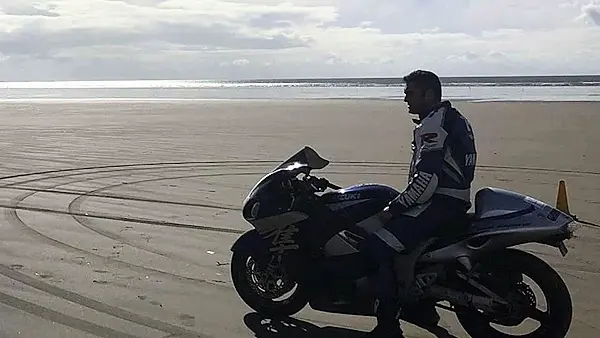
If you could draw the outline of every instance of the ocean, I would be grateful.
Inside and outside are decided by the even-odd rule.
[[[56,101],[89,100],[240,100],[260,99],[265,100],[290,99],[379,99],[402,100],[404,83],[401,78],[318,78],[314,79],[267,79],[226,81],[204,80],[138,80],[116,81],[63,81],[41,82],[0,82],[0,101],[8,102],[17,101]],[[487,101],[600,101],[600,75],[588,75],[584,76],[518,76],[496,77],[442,77],[444,99],[482,102]]]

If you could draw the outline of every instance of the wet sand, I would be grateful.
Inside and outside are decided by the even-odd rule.
[[[270,168],[307,144],[333,163],[320,173],[341,186],[364,182],[380,182],[404,188],[413,125],[403,102],[383,101],[320,100],[316,101],[246,102],[224,101],[175,102],[51,103],[0,103],[0,207],[0,337],[182,337],[187,335],[205,337],[310,337],[320,334],[329,337],[354,337],[374,326],[373,318],[333,315],[306,309],[296,316],[298,328],[286,328],[278,334],[269,333],[256,314],[242,303],[232,287],[229,271],[230,246],[240,233],[250,227],[240,218],[239,205],[250,187]],[[455,105],[470,119],[475,130],[480,165],[473,190],[487,185],[517,190],[554,204],[558,179],[566,179],[572,212],[584,219],[600,224],[600,133],[600,103],[475,103],[459,102]],[[571,253],[563,259],[556,249],[533,245],[526,247],[557,268],[572,292],[575,314],[569,337],[592,337],[599,334],[600,293],[596,292],[600,270],[599,231],[581,227],[576,238],[567,243]],[[443,317],[441,325],[456,337],[466,337],[452,314],[439,310]],[[405,323],[406,337],[435,337],[432,333]],[[395,166],[378,166],[372,162],[395,162]]]

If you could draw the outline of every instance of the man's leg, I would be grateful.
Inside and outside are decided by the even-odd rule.
[[[390,299],[383,302],[384,307],[382,311],[386,310],[394,313],[394,321],[399,324],[396,314],[403,309],[400,308],[403,295],[407,292],[411,285],[398,285],[412,282],[412,278],[401,278],[404,276],[409,277],[414,272],[409,269],[414,269],[412,253],[421,243],[436,235],[457,213],[443,203],[434,202],[415,216],[402,215],[393,219],[383,228],[375,232],[368,240],[367,244],[375,258],[380,264],[377,275],[380,289],[379,300]],[[435,308],[435,304],[417,303],[419,304],[408,304],[403,314],[404,319],[425,327],[437,326],[440,319]],[[378,321],[388,323],[387,317],[381,318],[378,312]],[[387,290],[393,284],[393,290]]]
[[[398,221],[398,226],[389,227],[396,237],[400,239],[406,247],[406,250],[411,251],[419,244],[439,234],[443,227],[452,226],[452,222],[458,218],[463,213],[460,202],[443,200],[441,201],[436,201],[431,204],[417,216],[413,217],[403,215]],[[402,309],[401,318],[412,323],[425,328],[436,327],[441,319],[435,307],[435,302],[421,302],[414,304],[407,304]]]
[[[376,276],[379,303],[377,309],[378,326],[373,333],[373,337],[402,337],[398,317],[400,297],[397,282],[397,273],[406,273],[402,271],[396,271],[394,259],[400,255],[400,259],[406,259],[420,243],[436,235],[443,226],[447,226],[459,213],[447,203],[438,203],[434,202],[415,216],[402,215],[393,219],[383,228],[378,230],[365,240],[365,248],[367,253],[378,265]],[[410,318],[424,324],[435,326],[440,319],[433,304],[429,304],[429,311],[425,311],[422,316]],[[427,308],[426,304],[416,304],[419,309]],[[415,268],[406,263],[408,269]],[[386,331],[391,333],[385,335]]]
[[[437,231],[439,223],[437,223],[435,217],[431,217],[429,213],[422,213],[419,218],[407,217],[402,217],[402,224],[393,228],[394,235],[398,238],[402,239],[406,246],[405,250],[406,252],[401,255],[396,256],[395,269],[395,273],[397,274],[398,290],[402,295],[409,296],[411,294],[410,289],[413,285],[415,276],[414,273],[414,265],[423,248],[419,245],[434,236]],[[435,302],[412,302],[404,303],[402,296],[399,300],[403,303],[401,308],[400,317],[404,320],[425,328],[436,327],[440,321],[440,317],[435,307]]]
[[[402,243],[391,233],[386,231],[383,236],[381,233],[370,235],[365,241],[364,250],[371,260],[377,264],[377,270],[374,277],[376,284],[376,293],[377,301],[376,305],[377,327],[365,337],[391,337],[398,338],[402,337],[402,332],[398,318],[398,299],[396,279],[396,275],[394,267],[394,256],[399,254],[398,250],[402,250]],[[385,234],[386,232],[390,235]]]

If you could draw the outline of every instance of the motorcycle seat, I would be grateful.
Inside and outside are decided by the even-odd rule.
[[[482,220],[504,218],[528,212],[530,208],[529,204],[523,202],[522,196],[516,195],[512,192],[501,189],[489,187],[484,187],[477,191],[474,202],[474,212],[469,213],[469,216],[471,223]]]
[[[474,212],[467,212],[463,218],[452,222],[452,224],[449,224],[436,234],[434,242],[432,244],[427,250],[430,251],[450,244],[455,243],[468,236],[471,231],[472,223],[476,220],[477,216]]]

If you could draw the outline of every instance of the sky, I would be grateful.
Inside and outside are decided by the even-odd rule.
[[[163,79],[240,79],[256,78],[401,76],[415,69],[429,69],[442,76],[586,74],[600,74],[600,0],[288,0],[17,0],[0,0],[0,81]]]

